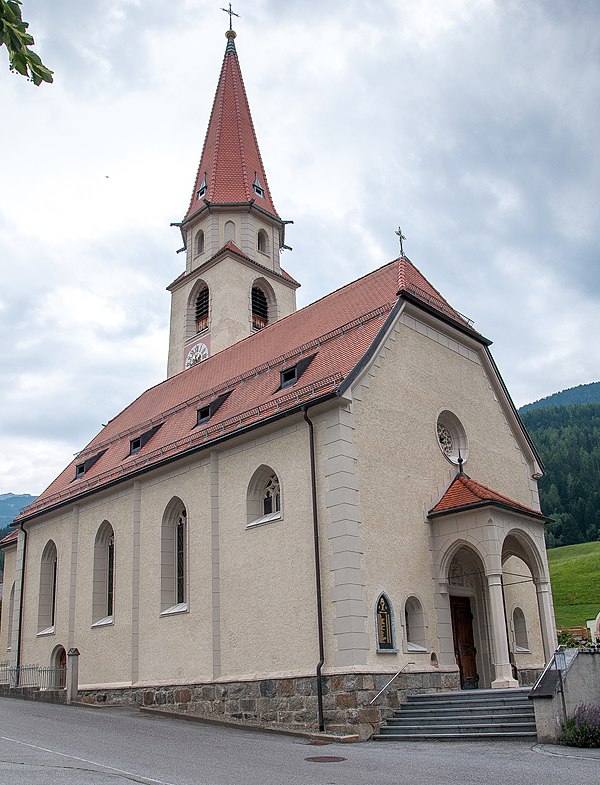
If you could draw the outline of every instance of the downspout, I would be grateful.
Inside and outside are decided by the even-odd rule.
[[[21,568],[21,581],[19,607],[19,626],[17,639],[16,666],[16,686],[19,686],[20,678],[21,655],[22,645],[23,612],[24,604],[25,567],[26,560],[27,540],[27,532],[24,527],[24,523],[20,523],[20,529],[24,537],[23,544]]]
[[[304,418],[309,427],[310,458],[313,525],[314,553],[317,609],[317,619],[319,650],[319,661],[316,668],[318,714],[319,731],[324,732],[322,669],[324,662],[324,644],[322,598],[319,540],[315,457],[314,434],[314,426],[308,415],[308,406],[303,406],[302,409]]]

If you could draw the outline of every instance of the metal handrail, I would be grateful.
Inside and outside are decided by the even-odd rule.
[[[390,685],[409,665],[414,665],[414,662],[408,662],[395,674],[377,694],[369,703],[369,705],[373,704],[377,699]]]
[[[531,690],[533,693],[537,689],[541,682],[547,671],[551,669],[553,664],[555,665],[555,658],[556,652],[554,652],[548,662],[545,666]]]

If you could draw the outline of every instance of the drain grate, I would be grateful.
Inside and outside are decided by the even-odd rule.
[[[306,757],[305,760],[310,762],[323,763],[328,763],[341,762],[347,760],[345,757],[337,756],[330,756],[325,755],[321,756],[316,756]]]

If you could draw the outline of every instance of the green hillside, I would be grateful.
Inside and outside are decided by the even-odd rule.
[[[587,619],[594,618],[600,610],[600,542],[591,542],[555,548],[548,551],[548,557],[557,627],[584,626]]]
[[[529,404],[524,405],[519,411],[521,414],[526,411],[553,406],[592,403],[600,403],[600,382],[593,382],[557,392]]]
[[[542,511],[555,522],[546,527],[546,538],[548,547],[556,547],[600,540],[600,403],[556,406],[529,410],[520,415],[540,455],[545,467],[545,475],[539,483]]]

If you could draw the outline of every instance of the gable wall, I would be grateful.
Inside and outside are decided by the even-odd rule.
[[[430,665],[430,652],[436,650],[438,637],[435,608],[435,586],[426,513],[439,498],[457,470],[443,455],[437,443],[436,426],[438,414],[445,409],[453,411],[462,423],[468,436],[469,456],[464,468],[467,474],[526,505],[533,505],[528,466],[502,412],[476,353],[454,342],[404,314],[369,372],[354,390],[355,436],[360,505],[363,512],[361,532],[365,545],[364,569],[366,601],[370,611],[367,627],[370,636],[369,663],[395,669],[410,659],[423,669]],[[376,655],[374,609],[377,598],[383,590],[388,594],[395,612],[398,655]],[[403,652],[404,602],[414,593],[424,608],[429,653]]]

